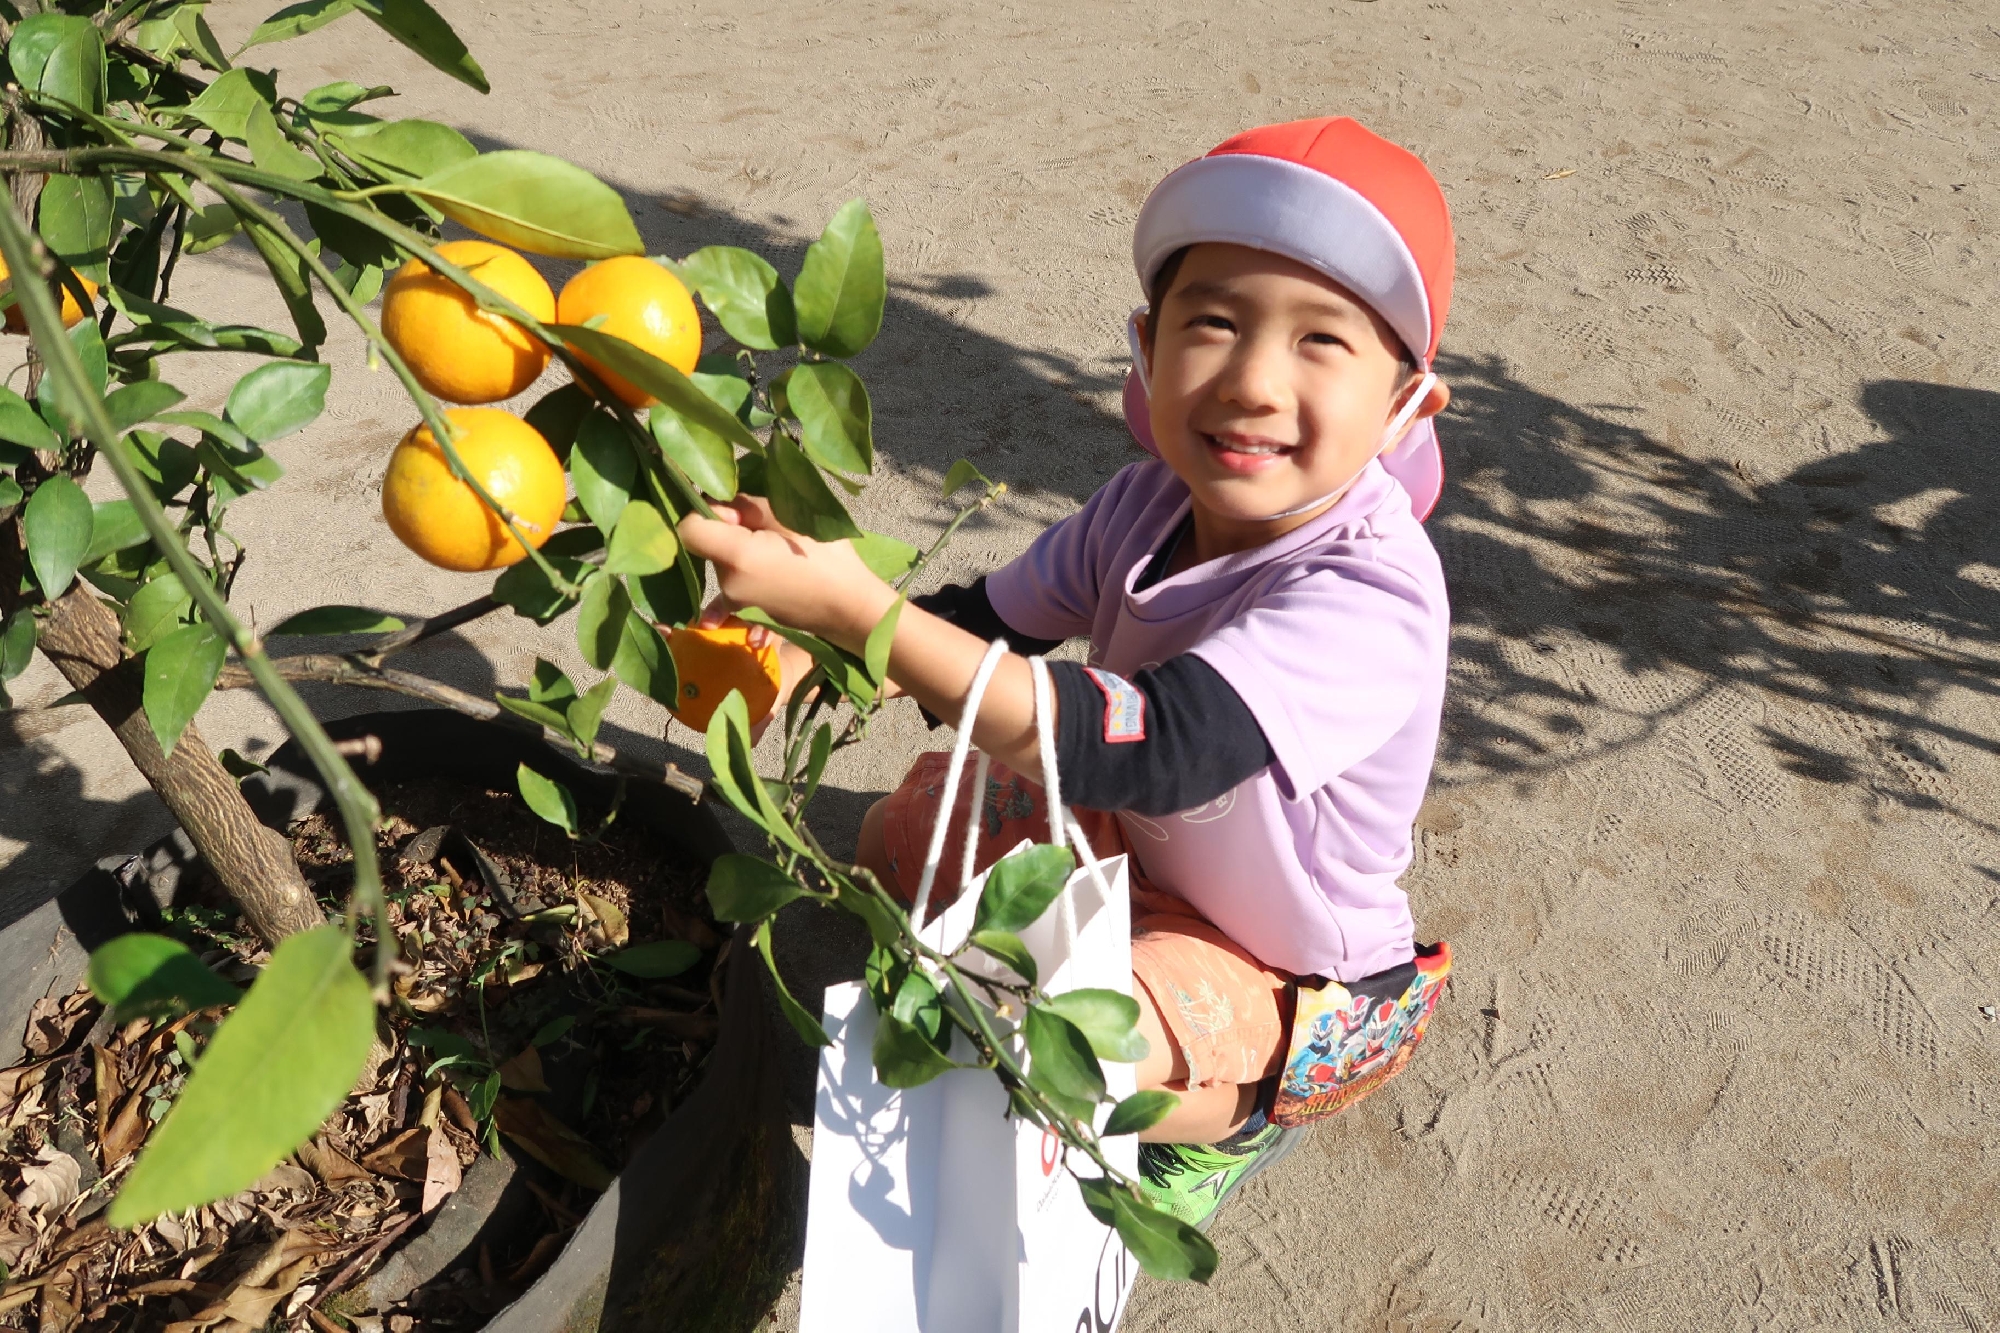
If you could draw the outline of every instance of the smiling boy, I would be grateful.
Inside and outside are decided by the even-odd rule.
[[[1417,944],[1400,877],[1435,753],[1444,686],[1449,616],[1440,564],[1421,526],[1441,479],[1431,419],[1450,399],[1430,369],[1449,302],[1453,241],[1442,193],[1419,159],[1342,117],[1249,130],[1166,177],[1136,223],[1134,260],[1149,302],[1133,327],[1145,400],[1132,425],[1159,457],[1130,465],[1014,562],[975,584],[917,599],[900,617],[889,661],[891,680],[936,715],[956,718],[990,639],[1033,654],[1087,635],[1091,664],[1054,663],[1057,751],[1066,791],[1099,852],[1132,855],[1134,988],[1149,1049],[1139,1083],[1180,1093],[1180,1106],[1147,1133],[1141,1164],[1155,1202],[1204,1225],[1222,1198],[1295,1141],[1270,1118],[1280,1087],[1322,1109],[1347,1104],[1399,1069],[1420,1036],[1443,971]],[[715,563],[723,607],[749,605],[857,652],[897,596],[843,543],[819,544],[779,528],[764,502],[741,499],[716,520],[685,521],[688,547]],[[1039,789],[1019,774],[1039,771],[1030,672],[1024,656],[1003,657],[976,718],[973,739],[998,762],[980,802],[980,866],[1047,828]],[[911,896],[941,797],[944,755],[926,755],[864,822],[856,859]],[[1301,996],[1313,998],[1315,1032],[1293,1036]]]

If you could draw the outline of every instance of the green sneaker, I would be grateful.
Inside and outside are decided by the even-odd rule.
[[[1246,1137],[1213,1144],[1141,1143],[1138,1163],[1147,1200],[1181,1220],[1205,1231],[1222,1202],[1244,1183],[1295,1147],[1299,1132],[1268,1124]]]

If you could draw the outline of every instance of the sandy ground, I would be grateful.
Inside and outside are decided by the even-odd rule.
[[[566,153],[624,189],[653,248],[677,254],[715,240],[760,246],[789,271],[821,219],[855,193],[877,209],[896,286],[885,334],[861,362],[877,395],[884,475],[860,506],[870,524],[914,538],[941,521],[935,478],[963,454],[1015,489],[953,552],[954,573],[1007,558],[1133,456],[1114,415],[1135,208],[1163,171],[1245,124],[1345,110],[1425,155],[1449,193],[1460,237],[1458,288],[1442,367],[1457,395],[1443,432],[1452,484],[1432,528],[1451,576],[1458,623],[1446,738],[1409,881],[1423,935],[1450,938],[1461,960],[1452,994],[1412,1071],[1247,1190],[1216,1229],[1224,1267],[1208,1288],[1141,1285],[1128,1329],[1984,1329],[2000,1326],[1993,1089],[2000,999],[2000,716],[1996,716],[2000,376],[1983,311],[2000,297],[1985,238],[2000,195],[2000,30],[1989,7],[1958,3],[1602,3],[1034,4],[447,3],[497,88],[484,102],[376,43],[358,18],[276,52],[302,86],[375,68],[404,92],[400,110],[454,121],[486,142]],[[241,507],[250,563],[239,600],[267,623],[317,600],[359,600],[421,615],[480,590],[407,557],[375,517],[378,470],[411,415],[344,337],[329,352],[339,369],[328,417],[279,451],[294,474],[282,494]],[[156,836],[164,817],[90,714],[65,710],[0,718],[0,902],[10,919],[99,854]],[[577,666],[567,635],[494,620],[411,662],[474,689],[522,682],[537,652]],[[922,729],[904,718],[834,775],[822,817],[834,842],[900,773]],[[182,300],[200,309],[279,321],[233,293],[251,258],[232,247],[188,266]],[[203,711],[210,741],[260,751],[280,736],[261,704],[233,695]],[[621,740],[647,745],[658,715],[625,699],[611,714]],[[31,705],[61,692],[39,666],[19,691]],[[234,4],[218,25],[241,33],[263,8]],[[180,382],[214,400],[225,381],[190,370]],[[380,700],[323,693],[327,709],[355,712]]]

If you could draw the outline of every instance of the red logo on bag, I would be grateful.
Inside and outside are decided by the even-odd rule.
[[[1046,1127],[1041,1147],[1041,1167],[1045,1177],[1053,1174],[1060,1156],[1060,1138],[1053,1127]]]

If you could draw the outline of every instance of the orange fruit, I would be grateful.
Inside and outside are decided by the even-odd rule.
[[[410,550],[434,565],[464,573],[513,565],[527,553],[467,484],[452,475],[449,464],[427,425],[420,425],[409,432],[393,451],[383,483],[382,508],[389,527]],[[494,407],[451,408],[445,414],[455,433],[454,446],[465,467],[513,517],[515,524],[537,549],[553,534],[566,502],[566,476],[559,460],[541,435],[517,417]]]
[[[688,290],[672,272],[648,258],[622,255],[594,263],[567,281],[557,300],[557,320],[566,325],[581,325],[600,315],[606,316],[599,329],[633,344],[689,375],[693,372],[701,352],[702,338],[698,313]],[[604,369],[590,357],[580,357],[627,405],[640,409],[656,401],[638,387]]]
[[[85,316],[86,310],[78,304],[74,295],[66,285],[60,288],[60,314],[65,328],[75,327]],[[9,332],[25,335],[29,331],[23,309],[17,304],[5,310],[4,327]],[[94,304],[99,289],[97,284],[79,273],[78,280]],[[0,257],[0,293],[9,290],[11,285],[10,273],[4,259]]]
[[[716,628],[691,627],[671,630],[666,638],[678,677],[679,702],[671,711],[678,720],[698,732],[705,733],[714,712],[733,688],[742,692],[753,724],[768,715],[776,704],[782,678],[778,646],[774,639],[758,650],[747,643],[751,626],[733,617]]]
[[[396,273],[384,290],[381,321],[384,334],[427,391],[451,403],[482,404],[510,398],[532,384],[547,364],[550,349],[514,321],[480,309],[469,294],[413,257]],[[554,319],[555,301],[548,284],[521,254],[482,240],[457,240],[437,246],[437,253],[543,322]]]

